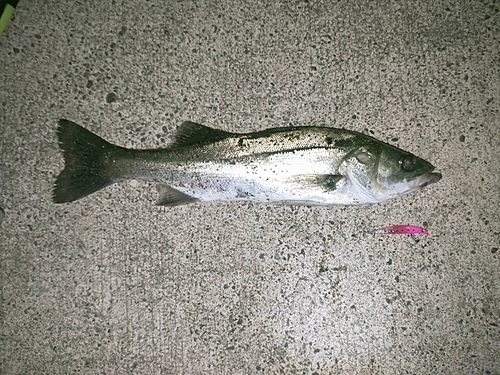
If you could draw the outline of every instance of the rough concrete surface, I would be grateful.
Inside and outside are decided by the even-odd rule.
[[[0,228],[0,277],[1,287],[0,374],[500,374],[500,252],[500,144],[499,98],[500,84],[500,4],[498,0],[471,1],[236,1],[21,1],[0,42],[0,205],[6,213]],[[435,164],[444,179],[420,192],[378,205],[362,207],[312,207],[220,202],[160,209],[155,206],[156,192],[152,184],[134,182],[117,184],[72,204],[55,205],[51,200],[53,181],[64,165],[55,131],[59,118],[69,118],[113,142],[127,147],[154,148],[168,142],[182,120],[191,120],[229,131],[246,132],[287,125],[319,125],[343,127],[369,134],[414,153]],[[408,223],[427,227],[431,236],[375,236],[369,232],[379,226]]]

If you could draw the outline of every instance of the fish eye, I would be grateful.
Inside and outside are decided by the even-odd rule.
[[[405,156],[400,159],[399,164],[404,171],[410,172],[414,170],[416,165],[416,161],[414,157],[410,156]]]

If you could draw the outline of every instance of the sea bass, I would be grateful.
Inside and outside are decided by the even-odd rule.
[[[274,128],[252,133],[233,133],[215,129],[191,122],[185,122],[179,127],[174,141],[164,149],[128,149],[111,144],[75,123],[67,120],[60,120],[57,133],[65,161],[65,167],[56,180],[53,197],[56,203],[71,202],[86,196],[116,182],[132,179],[158,182],[159,205],[171,206],[199,201],[230,200],[245,200],[314,205],[351,205],[379,203],[420,189],[441,179],[441,174],[433,173],[434,165],[410,153],[355,131],[325,127],[294,127]]]

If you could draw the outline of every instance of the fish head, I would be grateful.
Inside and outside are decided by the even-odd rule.
[[[438,173],[433,173],[435,167],[428,162],[408,152],[381,142],[376,141],[359,147],[349,153],[344,160],[342,174],[346,176],[358,200],[362,203],[377,203],[416,191],[440,180],[442,176]]]

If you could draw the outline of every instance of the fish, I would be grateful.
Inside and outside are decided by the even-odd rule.
[[[390,225],[392,226],[388,226],[376,229],[374,232],[376,234],[416,234],[429,235],[428,231],[424,228],[416,226],[408,225]]]
[[[158,197],[157,205],[174,206],[200,201],[235,200],[304,205],[361,205],[378,203],[417,191],[440,180],[443,175],[434,172],[435,166],[410,153],[361,133],[349,130],[330,127],[305,126],[273,128],[251,133],[232,133],[185,120],[179,127],[172,142],[161,149],[131,149],[112,144],[72,121],[61,119],[58,124],[57,135],[64,159],[64,168],[56,179],[53,192],[53,202],[58,203],[73,202],[117,182],[128,180],[143,180],[157,183]]]

